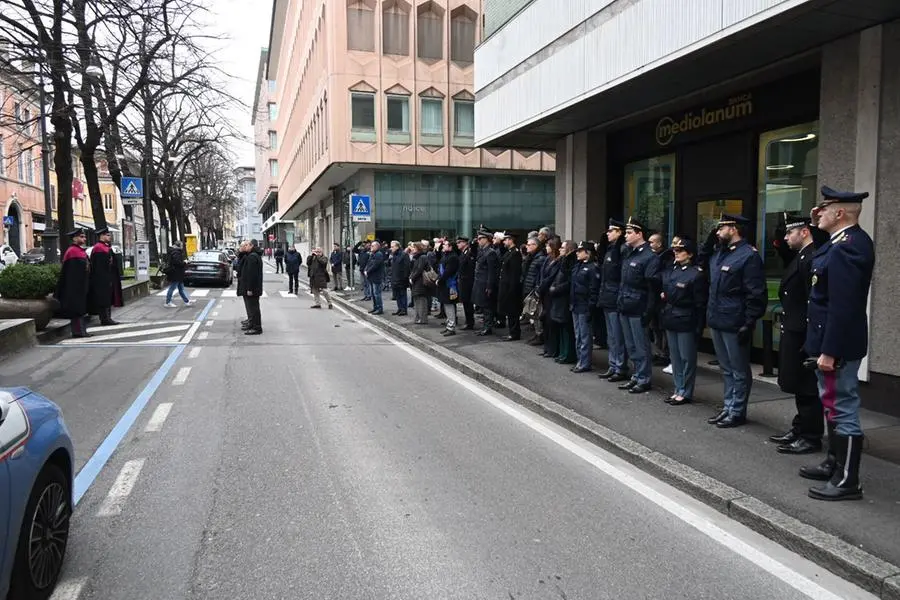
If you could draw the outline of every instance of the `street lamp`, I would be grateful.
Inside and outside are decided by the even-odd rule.
[[[42,236],[42,244],[44,252],[44,264],[54,264],[58,262],[60,253],[58,240],[59,234],[53,227],[52,210],[52,198],[50,186],[49,152],[49,143],[46,124],[46,101],[43,74],[43,69],[39,66],[39,92],[42,169],[45,217],[45,225]]]
[[[95,64],[91,64],[85,69],[84,74],[90,78],[98,80],[102,78],[104,74],[103,70],[100,66]]]

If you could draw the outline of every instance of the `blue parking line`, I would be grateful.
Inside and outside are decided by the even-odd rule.
[[[215,304],[215,300],[211,298],[205,308],[196,319],[197,322],[201,322],[205,320],[208,314],[211,310]]]

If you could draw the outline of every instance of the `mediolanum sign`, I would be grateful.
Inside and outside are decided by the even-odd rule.
[[[681,134],[691,132],[697,132],[702,129],[752,116],[754,107],[752,94],[748,93],[728,99],[725,104],[717,107],[705,107],[674,116],[666,116],[659,120],[656,127],[656,141],[659,146],[668,146]]]

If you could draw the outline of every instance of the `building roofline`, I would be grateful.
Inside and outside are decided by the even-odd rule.
[[[261,93],[261,87],[266,76],[266,65],[269,53],[267,48],[262,48],[260,54],[260,59],[256,85],[251,116],[251,124],[255,126],[259,109],[259,100]]]

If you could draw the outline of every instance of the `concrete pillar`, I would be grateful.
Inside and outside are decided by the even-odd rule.
[[[557,232],[564,239],[571,239],[577,242],[584,240],[598,240],[605,229],[606,209],[606,138],[604,134],[589,133],[585,131],[570,135],[560,141],[557,146],[556,211],[556,222]]]
[[[461,178],[461,216],[458,224],[457,235],[461,235],[467,237],[471,237],[473,233],[472,209],[473,197],[473,186],[474,184],[473,177],[469,175],[463,175]]]
[[[570,135],[559,140],[557,144],[556,169],[556,197],[555,220],[555,232],[564,240],[572,237],[572,224],[571,220],[573,191],[572,187],[573,177],[572,159],[573,155],[573,144],[574,136]]]

